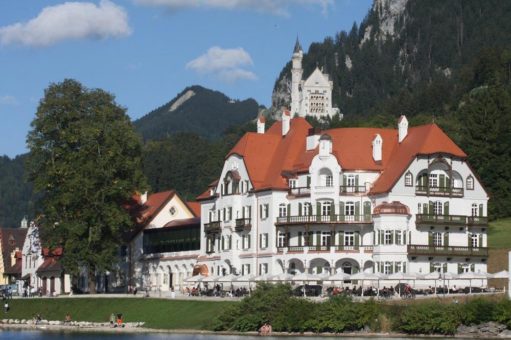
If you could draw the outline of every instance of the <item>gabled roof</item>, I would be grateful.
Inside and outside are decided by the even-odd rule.
[[[354,171],[359,170],[380,172],[379,176],[369,194],[388,193],[415,157],[421,155],[447,154],[464,159],[466,155],[435,123],[421,126],[409,128],[408,133],[403,141],[398,143],[398,129],[370,128],[340,128],[332,129],[321,132],[330,135],[332,142],[332,152],[336,157],[343,171]],[[287,189],[286,177],[291,173],[307,172],[313,159],[318,153],[318,146],[313,150],[306,150],[306,138],[313,129],[304,118],[298,117],[292,119],[290,123],[291,127],[287,135],[282,136],[282,122],[277,122],[264,134],[246,133],[228,154],[226,158],[232,155],[238,155],[243,158],[249,176],[255,191],[270,189],[283,190]],[[382,137],[382,161],[375,162],[372,156],[372,142],[377,134]],[[208,190],[199,196],[198,199],[206,199],[211,197]]]
[[[306,79],[304,83],[304,87],[315,86],[322,86],[329,87],[330,85],[330,81],[328,75],[324,74],[317,66],[310,76]]]
[[[200,203],[195,201],[187,201],[186,204],[195,217],[199,217],[200,219],[201,214],[201,210]]]
[[[3,266],[6,273],[9,272],[9,273],[16,270],[14,267],[11,271],[11,267],[13,267],[17,265],[11,266],[11,256],[13,251],[17,249],[21,250],[26,237],[27,229],[25,228],[0,228],[0,243],[2,253],[3,261]]]

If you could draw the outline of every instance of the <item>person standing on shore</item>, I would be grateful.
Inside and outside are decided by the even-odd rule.
[[[111,327],[114,327],[115,326],[116,318],[115,314],[112,312],[110,316],[110,323]]]
[[[8,303],[6,299],[5,301],[4,308],[4,313],[8,313],[10,308]]]

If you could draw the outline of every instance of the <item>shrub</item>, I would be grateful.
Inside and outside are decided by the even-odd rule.
[[[507,300],[502,300],[495,304],[494,317],[494,321],[501,323],[506,325],[508,329],[511,329],[511,300],[505,299]]]
[[[405,308],[402,312],[397,322],[396,326],[397,330],[410,334],[437,334],[454,335],[461,322],[458,313],[458,305],[451,305],[441,304],[437,302],[427,302],[421,304],[411,305]]]
[[[471,300],[462,305],[460,305],[460,309],[459,313],[461,321],[464,325],[472,325],[491,321],[495,321],[495,309],[496,305],[494,301],[489,300],[481,298],[478,298]]]

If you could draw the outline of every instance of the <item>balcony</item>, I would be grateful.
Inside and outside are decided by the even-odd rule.
[[[480,216],[468,216],[467,219],[467,225],[472,226],[478,226],[487,227],[488,225],[488,217]]]
[[[451,197],[464,197],[464,188],[442,187],[438,187],[423,186],[417,185],[415,191],[416,195],[423,196],[428,196]]]
[[[297,187],[293,188],[289,188],[288,193],[288,195],[296,197],[301,197],[310,196],[311,190],[311,188],[309,187]]]
[[[315,215],[295,216],[291,216],[277,217],[276,225],[292,225],[315,224],[372,224],[372,216],[368,214],[366,215]]]
[[[250,230],[251,226],[251,219],[249,218],[240,218],[235,220],[235,231],[240,232],[238,231]]]
[[[285,253],[301,254],[317,252],[335,252],[339,253],[343,252],[350,253],[357,253],[361,252],[366,253],[373,253],[373,246],[345,245],[339,245],[319,246],[313,245],[315,246],[283,246],[276,248],[279,253],[287,252]]]
[[[464,256],[487,257],[488,255],[488,248],[482,247],[474,247],[452,246],[443,246],[421,245],[408,245],[407,247],[408,255],[412,255],[417,256],[417,255],[428,256]]]
[[[438,215],[416,214],[416,225],[423,225],[425,224],[430,225],[456,225],[465,226],[467,223],[467,217],[462,215]]]
[[[220,221],[212,221],[212,222],[204,224],[204,229],[205,233],[219,233],[221,230]]]
[[[342,185],[344,186],[340,186],[340,192],[339,190],[340,195],[351,195],[362,194],[367,192],[366,186],[358,186]]]

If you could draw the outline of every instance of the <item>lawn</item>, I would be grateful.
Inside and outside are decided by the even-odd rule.
[[[144,321],[147,328],[172,329],[188,329],[205,330],[210,329],[212,320],[227,307],[238,302],[218,301],[168,300],[162,299],[140,298],[58,298],[52,299],[42,298],[31,298],[27,299],[15,299],[9,301],[12,310],[8,313],[8,318],[30,319],[38,312],[44,320],[64,320],[65,314],[70,313],[74,321],[108,322],[111,313],[123,313],[126,322],[133,322]],[[0,318],[7,318],[4,312]]]
[[[511,218],[504,218],[490,222],[489,228],[488,239],[488,243],[489,247],[494,248],[506,248],[511,249]]]

